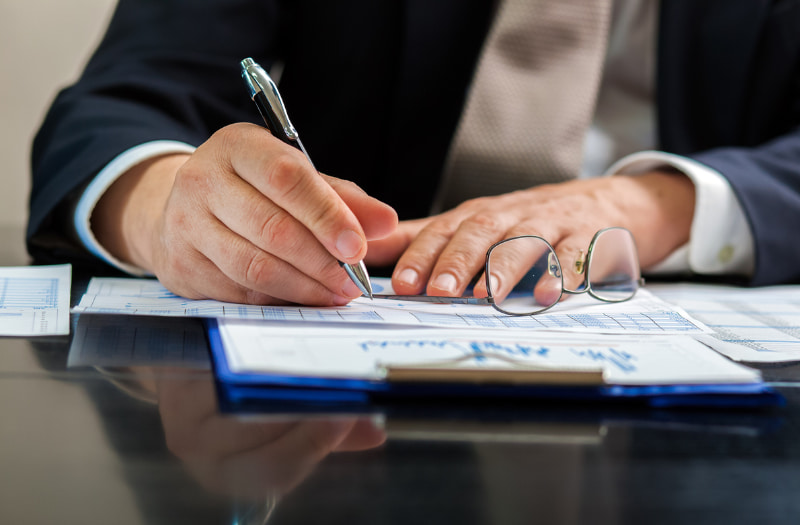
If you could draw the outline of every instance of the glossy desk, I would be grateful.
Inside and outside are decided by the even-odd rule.
[[[38,339],[0,338],[0,524],[231,524],[262,523],[445,524],[618,523],[631,524],[800,523],[800,389],[800,365],[762,367],[768,380],[779,382],[788,405],[768,412],[665,411],[572,405],[420,406],[406,406],[400,415],[323,418],[272,418],[219,414],[211,374],[203,368],[203,355],[184,366],[66,366],[77,323],[74,318],[72,336]],[[116,354],[141,320],[130,319],[94,338]],[[25,263],[20,246],[3,251],[3,265]],[[6,248],[22,241],[20,235],[0,229]],[[72,299],[76,301],[87,280],[76,274]],[[138,352],[147,352],[148,341],[137,341]]]

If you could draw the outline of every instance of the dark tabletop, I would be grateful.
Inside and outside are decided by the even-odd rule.
[[[335,523],[371,524],[662,523],[800,523],[800,390],[800,365],[761,366],[765,376],[786,397],[786,407],[764,410],[669,410],[554,403],[411,405],[387,412],[329,417],[220,413],[203,338],[192,337],[202,329],[194,320],[111,319],[101,324],[73,317],[70,337],[0,338],[0,524],[168,524]],[[3,265],[27,264],[17,229],[0,229]],[[170,362],[164,362],[153,333],[170,342]],[[73,302],[77,300],[88,276],[74,275]]]

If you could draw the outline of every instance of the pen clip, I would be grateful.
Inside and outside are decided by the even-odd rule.
[[[289,119],[288,115],[279,92],[277,86],[263,68],[251,58],[246,58],[240,62],[242,72],[242,76],[250,92],[251,99],[254,99],[258,93],[263,93],[267,100],[269,109],[278,121],[284,133],[288,139],[295,141],[299,141],[299,135]]]

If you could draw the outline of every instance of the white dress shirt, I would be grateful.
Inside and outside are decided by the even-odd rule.
[[[657,143],[654,91],[658,0],[615,0],[607,53],[593,122],[586,136],[581,177],[621,174],[637,174],[667,166],[680,170],[693,181],[696,190],[695,207],[689,242],[655,267],[647,269],[648,273],[682,273],[751,275],[754,268],[754,251],[752,235],[742,209],[727,180],[717,171],[685,157],[652,150]],[[79,200],[74,217],[74,225],[80,239],[90,252],[120,269],[134,275],[146,275],[143,270],[117,260],[98,242],[91,229],[91,217],[93,209],[104,193],[118,177],[139,163],[165,154],[194,152],[195,147],[176,141],[153,141],[129,149],[112,160],[90,183]]]

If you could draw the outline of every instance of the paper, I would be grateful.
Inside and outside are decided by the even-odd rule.
[[[685,310],[708,326],[713,332],[697,336],[699,339],[721,353],[739,361],[756,362],[775,362],[800,361],[800,286],[778,286],[758,288],[745,288],[717,285],[681,283],[671,284],[647,285],[659,297]]]
[[[74,311],[82,313],[96,313],[268,320],[286,322],[382,325],[431,326],[448,328],[493,329],[524,331],[556,330],[576,332],[641,334],[645,333],[674,334],[702,333],[709,330],[682,311],[655,297],[646,290],[640,290],[631,301],[620,303],[603,303],[586,296],[573,296],[543,314],[521,317],[509,316],[494,310],[491,306],[436,304],[360,298],[343,307],[316,308],[312,307],[275,307],[234,304],[208,300],[190,300],[173,295],[155,280],[108,278],[94,278]],[[373,279],[373,288],[391,293],[389,279]]]
[[[0,267],[0,336],[40,336],[69,334],[69,313],[71,278],[71,265],[66,265],[48,266],[8,267]]]
[[[523,337],[509,333],[423,329],[396,330],[365,327],[357,331],[321,326],[300,332],[295,328],[242,320],[219,320],[219,330],[230,370],[235,373],[251,373],[370,380],[380,380],[383,366],[448,362],[461,357],[469,357],[459,366],[482,367],[506,367],[515,365],[494,356],[510,357],[514,363],[557,370],[592,370],[602,367],[605,383],[621,385],[735,384],[760,382],[760,374],[756,371],[734,363],[688,336],[648,336],[646,341],[632,336],[539,334],[534,337]]]

